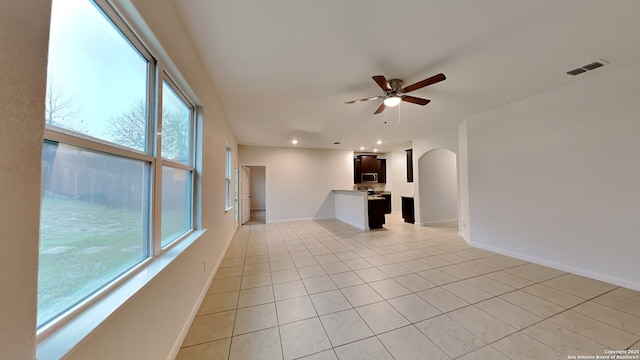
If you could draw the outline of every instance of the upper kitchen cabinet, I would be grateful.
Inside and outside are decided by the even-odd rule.
[[[413,180],[413,162],[412,149],[407,149],[406,152],[406,160],[407,178],[407,182],[412,184]]]
[[[386,183],[386,159],[377,159],[378,175],[378,183]]]
[[[354,184],[362,183],[361,182],[362,164],[362,160],[358,157],[354,158]]]
[[[362,174],[370,174],[372,173],[377,174],[377,183],[386,183],[386,159],[378,159],[376,155],[358,155],[354,160],[354,183],[358,184],[362,182]]]
[[[377,156],[375,155],[358,155],[361,160],[361,171],[364,173],[377,173],[378,171],[378,167]]]

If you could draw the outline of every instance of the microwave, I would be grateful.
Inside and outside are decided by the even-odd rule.
[[[362,173],[361,176],[361,183],[378,183],[378,174],[376,173]]]

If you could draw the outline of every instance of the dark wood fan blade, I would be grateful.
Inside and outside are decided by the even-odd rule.
[[[431,100],[416,97],[405,95],[406,96],[402,96],[402,101],[410,102],[411,103],[421,105],[423,106],[429,103],[430,101]]]
[[[383,102],[374,113],[375,114],[373,115],[378,114],[385,110],[386,106],[385,106],[384,102]]]
[[[345,102],[345,104],[350,104],[367,101],[374,100],[376,100],[382,98],[381,96],[374,96],[376,97],[372,97],[355,100]]]
[[[444,74],[441,73],[421,81],[408,86],[402,89],[402,92],[405,93],[411,92],[429,85],[445,80],[446,78]]]
[[[378,84],[380,88],[385,91],[389,91],[392,90],[388,83],[388,82],[384,76],[382,75],[375,75],[377,76],[372,76],[372,79]]]

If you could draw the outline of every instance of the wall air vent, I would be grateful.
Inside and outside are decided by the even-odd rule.
[[[572,70],[571,70],[567,72],[567,74],[575,76],[576,75],[578,75],[587,71],[581,68],[577,68]]]
[[[589,64],[583,66],[566,72],[568,73],[566,74],[574,76],[581,74],[591,70],[593,70],[603,66],[609,63],[606,61],[601,59],[600,61],[593,62]]]

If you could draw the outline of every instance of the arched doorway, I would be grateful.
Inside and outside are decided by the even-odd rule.
[[[456,154],[449,150],[439,148],[430,151],[421,156],[418,161],[419,181],[420,223],[424,225],[429,225],[451,223],[457,226],[458,212],[458,194],[457,171]]]

